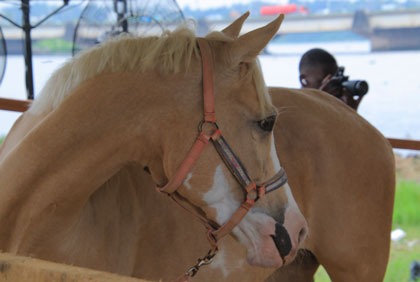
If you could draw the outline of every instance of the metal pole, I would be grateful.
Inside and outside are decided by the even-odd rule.
[[[117,15],[117,22],[119,27],[121,26],[123,32],[128,32],[128,22],[126,18],[127,8],[127,1],[125,0],[114,0],[114,10]]]
[[[30,23],[30,9],[29,0],[21,0],[22,18],[22,24],[23,24],[22,28],[24,32],[24,48],[25,70],[26,87],[27,93],[27,98],[33,101],[34,97],[33,72],[32,55],[31,35],[31,31],[32,27]]]

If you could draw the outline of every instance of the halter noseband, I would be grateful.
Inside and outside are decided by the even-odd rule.
[[[257,185],[255,181],[251,180],[245,168],[227,143],[217,125],[215,113],[215,102],[213,75],[213,68],[211,50],[207,41],[202,38],[197,38],[199,49],[201,54],[203,78],[204,116],[203,120],[199,125],[199,134],[195,142],[187,155],[178,168],[174,176],[162,187],[158,187],[157,190],[168,194],[179,204],[186,209],[190,211],[182,202],[181,197],[176,191],[186,178],[187,174],[191,171],[202,152],[207,145],[211,141],[224,162],[240,185],[242,186],[245,192],[245,200],[226,223],[221,226],[216,226],[203,215],[197,212],[192,212],[208,227],[208,239],[213,248],[203,260],[212,258],[217,250],[217,244],[218,240],[231,232],[234,227],[238,224],[252,207],[257,200],[266,194],[277,189],[282,186],[287,182],[287,176],[283,168],[273,177],[268,181],[261,185]],[[199,268],[197,268],[191,276],[193,276]],[[197,264],[196,266],[202,266]]]

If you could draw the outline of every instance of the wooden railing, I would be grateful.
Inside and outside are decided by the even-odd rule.
[[[89,282],[93,281],[98,282],[152,282],[150,281],[131,277],[123,276],[111,273],[73,266],[69,265],[61,264],[43,260],[6,253],[0,253],[0,282],[4,281],[8,281],[12,282],[17,281],[68,281]]]
[[[31,104],[32,101],[30,100],[19,100],[4,98],[0,98],[0,110],[6,110],[10,111],[23,112],[27,110]]]
[[[399,139],[391,138],[387,138],[388,140],[391,144],[393,148],[405,149],[416,150],[420,150],[420,141],[416,140]]]
[[[0,98],[0,110],[6,110],[10,111],[23,112],[27,110],[31,104],[32,100],[20,100],[4,98]],[[416,140],[399,139],[393,138],[387,138],[391,144],[393,148],[401,149],[420,150],[420,141]]]

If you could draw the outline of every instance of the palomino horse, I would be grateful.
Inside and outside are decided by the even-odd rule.
[[[271,88],[273,103],[279,108],[279,115],[275,129],[276,146],[281,162],[287,170],[294,197],[308,221],[310,231],[302,250],[293,262],[278,269],[267,281],[274,282],[311,282],[319,264],[323,265],[332,281],[350,282],[354,281],[369,282],[378,282],[383,280],[388,260],[395,184],[394,160],[392,150],[387,140],[374,128],[354,111],[337,99],[318,90],[301,89]],[[143,218],[144,227],[154,232],[144,232],[142,242],[139,246],[136,275],[154,280],[161,278],[166,281],[184,270],[186,264],[205,250],[208,243],[199,235],[202,229],[199,223],[191,222],[184,211],[174,208],[169,200],[155,195],[151,189],[146,189],[153,201],[141,203],[142,214],[152,211],[160,215],[159,221],[147,217]],[[245,250],[231,237],[226,237],[222,242],[224,253],[219,255],[214,264],[202,269],[197,276],[197,281],[216,281],[213,267],[226,263],[225,267],[220,267],[218,277],[227,277],[226,281],[263,281],[265,276],[260,270],[241,263],[228,265],[231,260],[240,261],[232,255],[238,255]],[[118,189],[145,185],[154,186],[149,176],[134,168],[126,169],[116,181],[107,185]],[[149,258],[159,255],[159,265]]]
[[[222,33],[214,33],[203,39],[197,39],[190,30],[184,28],[160,37],[136,38],[127,37],[114,40],[87,51],[66,64],[54,73],[33,105],[15,124],[0,150],[0,250],[129,275],[135,275],[142,234],[147,232],[141,222],[145,217],[159,221],[160,214],[140,214],[140,203],[146,200],[143,195],[144,186],[133,189],[107,189],[107,183],[118,183],[118,176],[131,166],[148,171],[160,191],[168,194],[192,213],[206,226],[211,249],[205,263],[217,252],[219,239],[231,233],[243,249],[242,256],[232,255],[236,260],[215,264],[213,270],[246,262],[257,268],[266,267],[265,273],[292,261],[307,232],[306,223],[293,198],[276,154],[272,131],[277,114],[268,94],[256,57],[277,31],[282,20],[281,16],[267,25],[234,39]]]

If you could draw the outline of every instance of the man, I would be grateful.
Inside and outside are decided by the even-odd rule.
[[[343,67],[338,67],[336,60],[332,55],[323,49],[316,48],[310,50],[303,54],[299,64],[299,70],[300,74],[299,78],[302,88],[315,88],[326,92],[338,98],[356,111],[363,97],[367,93],[368,87],[366,81],[348,81],[348,77],[343,75],[344,69]]]

